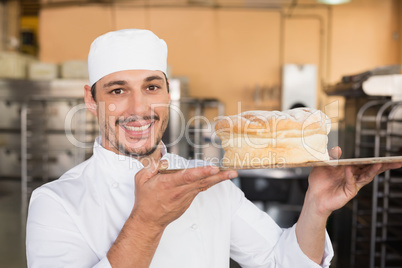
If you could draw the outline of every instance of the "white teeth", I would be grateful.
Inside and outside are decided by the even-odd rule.
[[[145,125],[144,125],[140,127],[127,126],[127,125],[124,126],[125,128],[131,131],[143,131],[149,128],[151,124],[152,123]]]

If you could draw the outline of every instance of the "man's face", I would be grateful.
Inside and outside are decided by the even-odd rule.
[[[102,139],[102,143],[103,147],[116,153],[133,156],[139,158],[151,155],[155,153],[160,153],[157,149],[168,123],[170,95],[167,88],[167,82],[164,75],[161,71],[137,70],[129,70],[116,72],[108,75],[99,80],[96,84],[96,104],[90,93],[90,87],[86,86],[85,95],[85,100],[88,107],[93,107],[92,111],[98,118]]]

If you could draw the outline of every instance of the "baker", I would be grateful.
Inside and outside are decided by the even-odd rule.
[[[88,58],[90,85],[85,85],[85,102],[88,110],[98,118],[101,135],[95,141],[92,157],[64,174],[58,180],[45,184],[34,191],[30,201],[26,241],[28,267],[179,267],[188,268],[201,267],[214,268],[229,267],[229,258],[235,259],[243,267],[329,267],[333,252],[329,238],[325,231],[327,219],[333,211],[342,207],[354,196],[360,188],[371,181],[374,176],[387,169],[401,167],[401,164],[368,166],[362,169],[351,166],[313,168],[309,178],[309,186],[302,211],[296,224],[288,229],[282,229],[266,214],[253,205],[230,180],[238,175],[235,171],[221,171],[215,167],[167,153],[161,138],[168,124],[170,98],[168,81],[166,77],[167,49],[165,42],[147,30],[128,29],[108,33],[99,37],[92,43]],[[171,168],[186,168],[181,172],[166,174],[158,174],[159,167],[167,165]],[[337,158],[340,154],[340,148],[331,151]]]

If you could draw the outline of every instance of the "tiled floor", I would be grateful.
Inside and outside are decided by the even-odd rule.
[[[21,203],[20,184],[18,181],[10,180],[0,180],[0,267],[15,268],[19,268],[26,267],[25,246],[25,237],[24,224],[22,220],[21,209]]]

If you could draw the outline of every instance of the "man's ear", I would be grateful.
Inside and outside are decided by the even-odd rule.
[[[84,98],[87,109],[93,114],[97,117],[97,106],[96,102],[93,98],[91,91],[91,87],[89,85],[85,85],[84,90]]]

